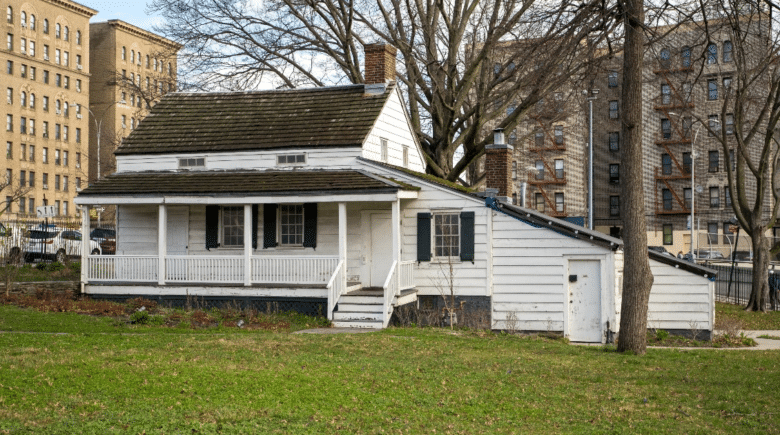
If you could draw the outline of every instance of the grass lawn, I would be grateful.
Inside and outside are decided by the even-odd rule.
[[[652,349],[643,357],[617,354],[608,348],[572,346],[560,341],[478,332],[404,328],[366,334],[316,335],[240,330],[229,328],[203,331],[147,326],[134,329],[110,323],[110,319],[66,313],[41,313],[9,305],[0,307],[0,330],[19,324],[68,333],[0,333],[0,433],[148,433],[342,433],[454,433],[473,434],[518,433],[780,433],[780,353],[768,351],[710,350],[687,351]]]
[[[718,302],[716,302],[716,329],[719,329],[719,325],[730,320],[739,323],[742,329],[749,330],[780,330],[780,311],[771,311],[766,313],[758,312],[749,312],[744,310],[744,306]]]

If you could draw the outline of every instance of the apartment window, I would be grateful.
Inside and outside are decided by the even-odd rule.
[[[724,222],[723,225],[723,243],[726,244],[732,245],[734,243],[734,239],[733,234],[731,230],[731,223],[729,222]]]
[[[403,147],[403,167],[408,168],[409,164],[409,147],[405,144]]]
[[[7,140],[6,147],[6,157],[7,159],[11,159],[13,156],[13,146],[12,142],[8,141]]]
[[[733,58],[733,45],[731,41],[724,41],[723,46],[723,62],[726,63],[732,62]]]
[[[21,144],[20,147],[20,160],[24,161],[27,160],[26,154],[27,148],[25,144]]]
[[[67,118],[68,116],[69,118],[69,105],[66,100],[63,105],[63,116]]]
[[[564,137],[563,134],[563,126],[556,126],[555,125],[554,130],[555,143],[561,145],[559,144],[563,144]]]
[[[685,174],[689,174],[691,173],[692,161],[691,152],[684,152],[682,153],[683,165],[683,170]]]
[[[76,188],[79,189],[81,188],[81,179],[80,177],[76,177]]]
[[[59,65],[61,64],[61,50],[59,49],[55,49],[55,63]]]
[[[30,162],[34,162],[35,160],[35,146],[33,145],[29,145],[29,160]],[[33,173],[34,172],[31,172],[31,178]]]
[[[135,127],[135,121],[134,117],[131,117],[131,120],[130,127],[132,131]]]
[[[121,118],[121,126],[124,130],[125,129],[127,125],[126,120],[126,115],[122,115]]]
[[[709,161],[708,167],[708,171],[711,172],[718,172],[719,166],[719,152],[716,150],[711,150],[708,154],[708,163]]]
[[[690,210],[692,197],[692,189],[690,188],[685,188],[683,189],[684,199],[684,204],[686,208],[686,209]]]
[[[61,125],[59,124],[55,124],[55,140],[60,140],[61,138]]]
[[[61,150],[57,149],[55,149],[55,165],[60,165],[61,163]]]
[[[62,83],[62,78],[61,74],[56,74],[55,79],[55,84],[57,87],[61,87]]]
[[[55,175],[54,180],[55,178],[55,190],[58,191],[61,189],[60,179],[61,179],[60,175]]]
[[[27,118],[25,117],[21,117],[20,120],[20,133],[23,134],[27,134]]]
[[[732,78],[730,77],[724,77],[723,80],[723,86],[725,93],[728,93],[731,87],[732,82]]]
[[[9,33],[7,35],[7,49],[8,51],[12,51],[13,49],[13,34]]]
[[[616,100],[612,100],[610,101],[609,102],[609,115],[610,119],[618,119],[618,101]]]
[[[8,6],[7,9],[7,22],[9,23],[13,23],[13,8],[10,6]]]
[[[10,183],[12,180],[12,169],[6,169],[6,183]]]
[[[725,117],[725,130],[726,134],[730,135],[734,133],[734,114],[726,114]]]
[[[126,61],[126,55],[127,55],[126,51],[126,47],[124,45],[121,50],[121,60]]]
[[[284,204],[279,206],[280,212],[280,246],[303,246],[304,213],[302,204]],[[440,233],[440,225],[444,225],[442,217],[450,215],[437,215],[436,224],[436,228],[437,236],[444,233]],[[450,220],[446,220],[448,224]],[[441,251],[437,250],[437,254]]]
[[[725,204],[726,207],[732,207],[732,201],[730,189],[728,186],[724,186]]]
[[[609,71],[608,74],[608,87],[612,88],[616,88],[618,85],[618,72],[616,71]]]
[[[29,122],[29,135],[35,135],[35,121],[34,119],[30,119]]]
[[[536,171],[536,179],[541,180],[545,179],[545,169],[543,161],[539,160],[538,159],[535,163]]]
[[[24,213],[24,212],[26,209],[26,201],[24,197],[20,197],[19,200],[19,213]]]
[[[686,46],[682,48],[681,53],[681,63],[683,68],[689,68],[691,65],[691,48]]]
[[[49,72],[48,70],[44,70],[43,73],[43,80],[45,84],[49,84]]]
[[[82,83],[80,79],[76,79],[76,90],[77,92],[81,92],[81,83]]]
[[[12,212],[12,197],[10,196],[6,196],[6,204],[5,211],[10,212],[8,213]]]
[[[609,199],[609,207],[610,205],[609,212],[611,217],[616,217],[620,215],[620,200],[619,196],[610,196]]]
[[[66,125],[64,126],[63,127],[63,138],[62,136],[63,141],[67,142],[68,140],[69,127]]]
[[[36,56],[35,55],[35,42],[33,41],[29,41],[29,55],[32,57]]]
[[[536,210],[540,212],[544,212],[545,210],[545,203],[543,195],[540,193],[536,193],[535,196],[535,206]]]
[[[718,98],[718,84],[717,79],[709,79],[707,83],[708,83],[708,100],[717,100]]]
[[[6,118],[6,130],[10,132],[14,131],[13,130],[13,116],[9,114],[8,114]]]
[[[708,125],[710,130],[709,135],[711,136],[715,136],[718,129],[719,124],[718,115],[709,115],[708,118]]]
[[[517,162],[515,161],[512,162],[511,173],[511,178],[514,180],[518,179],[517,178]]]
[[[45,34],[49,34],[49,23],[48,19],[44,19],[43,24],[43,33]]]
[[[540,129],[536,129],[535,132],[535,143],[537,147],[542,147],[544,143],[544,132]]]
[[[35,107],[35,94],[31,93],[29,97],[29,107],[30,109],[34,109]]]
[[[135,63],[135,51],[133,50],[131,50],[131,63]]]
[[[80,128],[76,128],[75,137],[76,143],[81,143],[81,130]]]
[[[76,155],[76,168],[81,168],[81,153],[77,152]]]
[[[613,152],[615,152],[619,151],[619,132],[610,132],[609,135],[609,150]]]
[[[20,70],[20,76],[23,78],[27,78],[27,66],[28,65],[22,64]]]
[[[49,53],[50,53],[49,49],[49,45],[44,44],[44,60],[47,61],[49,60]]]
[[[729,159],[731,163],[731,169],[732,171],[736,171],[736,163],[737,163],[734,150],[732,149],[733,150],[729,150]]]
[[[58,216],[59,216],[61,211],[60,206],[60,200],[55,200],[55,215]]]
[[[69,153],[66,149],[64,152],[63,150],[63,166],[68,166],[69,162]]]
[[[65,51],[63,53],[63,65],[68,66],[69,66],[69,52]]]
[[[513,129],[509,136],[508,142],[512,145],[515,145],[517,141],[517,134],[516,129]],[[140,106],[140,98],[139,100],[139,108]]]
[[[57,116],[62,114],[62,105],[61,100],[57,99],[56,101],[55,99],[55,108]]]
[[[620,169],[619,171],[620,165],[618,164],[610,164],[609,167],[609,182],[612,184],[618,184],[620,180]]]
[[[64,175],[63,178],[62,182],[63,182],[62,186],[62,190],[67,192],[68,191],[69,177],[66,175]]]
[[[35,206],[35,202],[34,198],[29,198],[28,203],[28,210],[29,214],[35,214],[35,210],[36,210]]]
[[[69,41],[69,28],[68,26],[64,26],[63,33],[64,38],[62,38],[66,41]]]
[[[20,15],[21,19],[21,25],[24,29],[26,27],[27,23],[27,16],[26,12],[22,11]]]
[[[555,167],[555,177],[558,179],[563,179],[564,177],[564,160],[562,159],[557,159],[554,161]]]
[[[707,48],[707,54],[706,52],[707,60],[707,64],[717,64],[718,62],[718,49],[717,44],[713,43],[710,43]]]
[[[707,238],[710,245],[714,244],[718,244],[718,232],[719,226],[717,222],[707,222]]]
[[[555,196],[556,212],[561,213],[565,212],[564,193],[559,192],[555,192]]]
[[[64,86],[62,86],[66,89],[69,89],[70,76],[64,76]]]
[[[79,30],[77,30],[76,35],[76,43],[77,45],[81,45],[81,31]]]
[[[42,135],[44,138],[48,138],[49,136],[49,125],[48,121],[43,121],[43,130]],[[32,150],[32,145],[31,147],[31,152]]]
[[[9,87],[8,89],[7,87],[7,104],[11,105],[12,103],[13,105],[13,89]]]
[[[661,124],[662,136],[664,140],[668,140],[671,139],[672,134],[671,129],[671,124],[669,119],[661,119]]]
[[[667,84],[662,84],[661,87],[661,104],[663,105],[667,105],[671,104],[671,89],[669,85]]]
[[[45,164],[49,163],[48,162],[48,148],[46,147],[45,146],[42,150],[42,162]]]
[[[666,245],[672,245],[673,243],[673,225],[671,224],[664,224],[663,227],[663,244]]]
[[[666,48],[665,48],[660,51],[659,59],[661,67],[661,68],[665,69],[669,69],[671,60],[670,50]]]
[[[13,62],[9,60],[9,61],[6,62],[7,69],[6,67],[7,74],[13,75]]]
[[[43,189],[48,189],[48,173],[43,173],[42,176],[42,181]]]
[[[710,187],[709,191],[710,201],[710,207],[713,208],[719,208],[720,206],[719,195],[719,187],[715,186],[714,187]]]
[[[666,210],[672,210],[672,201],[673,197],[671,191],[668,189],[663,189],[662,191],[663,209]]]
[[[27,48],[27,42],[26,38],[20,38],[20,51],[22,54],[26,54]]]

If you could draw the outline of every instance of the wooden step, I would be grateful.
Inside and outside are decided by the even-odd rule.
[[[383,307],[383,303],[373,303],[369,304],[363,303],[352,303],[347,301],[343,301],[338,303],[337,307],[337,311],[354,312],[381,312]]]
[[[339,320],[341,321],[334,320],[331,325],[335,328],[353,328],[370,329],[374,329],[378,330],[382,329],[382,321],[351,321]]]
[[[362,321],[377,322],[382,323],[382,312],[366,312],[360,311],[356,312],[342,311],[337,311],[333,313],[333,317],[334,321]]]

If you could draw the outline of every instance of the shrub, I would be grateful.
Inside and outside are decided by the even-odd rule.
[[[50,272],[56,272],[64,270],[66,268],[64,264],[55,261],[49,264],[46,269]]]
[[[137,311],[133,313],[130,317],[130,320],[132,324],[145,324],[149,323],[150,319],[148,312],[144,310],[145,311]]]
[[[658,341],[662,341],[666,340],[669,336],[670,335],[669,332],[661,329],[660,329],[656,331],[656,338]]]

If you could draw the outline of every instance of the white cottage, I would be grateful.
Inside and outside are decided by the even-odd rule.
[[[399,91],[395,85],[395,49],[384,45],[366,46],[367,84],[302,90],[229,93],[174,93],[163,98],[116,152],[118,171],[83,190],[75,201],[83,208],[84,234],[89,228],[89,206],[117,205],[117,255],[93,255],[83,251],[82,292],[101,298],[143,297],[162,299],[244,300],[327,315],[337,326],[386,327],[396,307],[425,298],[438,304],[446,290],[446,277],[453,278],[455,296],[469,308],[489,311],[493,329],[560,331],[575,341],[607,342],[618,327],[622,268],[621,241],[533,211],[509,205],[506,190],[488,198],[424,173],[425,159],[409,123]],[[658,278],[651,297],[651,320],[668,329],[686,329],[685,323],[693,319],[700,330],[712,330],[712,271],[668,257],[654,255],[653,270]],[[488,148],[488,182],[507,189],[511,150],[499,131],[495,145]]]

